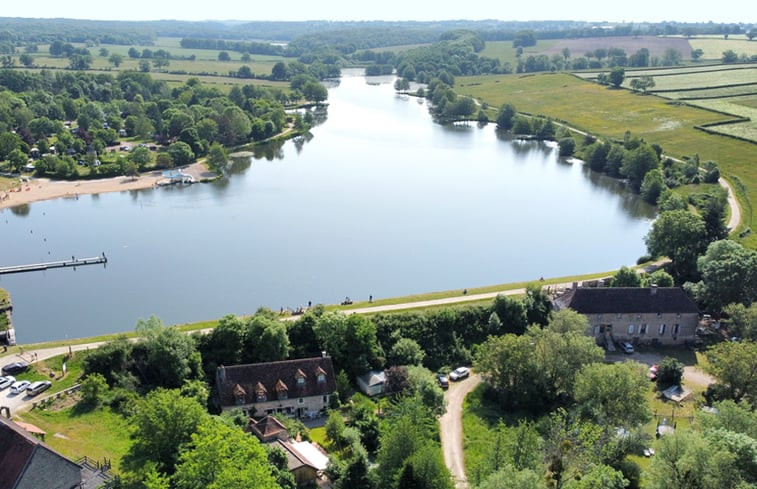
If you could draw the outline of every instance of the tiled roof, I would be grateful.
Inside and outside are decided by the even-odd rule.
[[[272,416],[266,416],[258,421],[254,421],[250,423],[250,429],[262,440],[266,441],[278,437],[282,432],[286,432],[286,429],[282,423]]]
[[[286,390],[289,399],[332,394],[336,389],[336,383],[331,358],[327,356],[265,363],[219,367],[217,371],[217,383],[221,406],[233,406],[237,404],[235,394],[236,385],[240,386],[245,393],[244,398],[244,404],[255,403],[258,392],[271,393]],[[320,368],[325,377],[325,382],[318,382],[318,374]],[[304,383],[297,383],[298,372],[304,376]],[[272,400],[269,395],[268,401]]]
[[[583,314],[652,313],[698,313],[699,309],[696,305],[680,287],[659,287],[641,288],[621,287],[617,288],[605,287],[580,287],[568,291],[555,301],[558,308],[568,307]]]

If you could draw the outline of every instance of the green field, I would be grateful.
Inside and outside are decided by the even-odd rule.
[[[650,70],[643,70],[639,72],[630,70],[626,72],[626,78],[622,86],[628,87],[631,80],[640,76],[651,75],[655,82],[654,92],[678,90],[698,89],[712,87],[722,87],[727,85],[752,84],[752,92],[757,92],[757,65],[743,66],[739,65],[731,66],[725,65],[721,70],[693,71],[686,68],[680,68],[678,73],[670,71],[663,76]]]
[[[511,103],[520,111],[535,114],[547,115],[582,130],[606,137],[622,139],[626,131],[662,146],[666,154],[679,158],[699,154],[702,161],[713,160],[719,163],[722,175],[730,180],[735,174],[745,185],[748,195],[738,195],[744,209],[747,199],[754,200],[754,189],[757,185],[757,154],[754,144],[698,131],[695,126],[728,120],[732,117],[678,104],[656,96],[636,94],[626,90],[617,90],[597,85],[567,74],[536,74],[530,75],[479,76],[456,79],[456,88],[459,93],[471,96],[494,106]],[[757,247],[757,236],[753,234],[744,240],[746,246]],[[741,225],[755,228],[755,223],[747,212]]]
[[[704,53],[702,58],[707,59],[721,59],[724,51],[731,50],[735,52],[739,55],[744,54],[750,56],[757,55],[757,42],[753,41],[749,41],[746,36],[731,36],[726,40],[723,36],[713,37],[693,37],[688,41],[693,49],[701,49]]]
[[[485,47],[485,49],[478,54],[490,58],[499,59],[502,64],[510,63],[514,68],[517,64],[518,59],[516,55],[516,48],[514,48],[511,41],[487,41]],[[539,40],[535,46],[524,48],[521,58],[524,59],[531,55],[539,55],[556,44],[558,40]]]

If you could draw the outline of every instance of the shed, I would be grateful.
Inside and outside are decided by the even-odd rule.
[[[373,370],[357,377],[357,382],[359,387],[362,392],[369,396],[372,396],[380,394],[384,392],[386,380],[386,375],[384,371]]]

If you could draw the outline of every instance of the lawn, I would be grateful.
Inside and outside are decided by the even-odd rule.
[[[662,146],[665,154],[679,158],[699,154],[702,161],[715,160],[720,166],[722,175],[733,182],[735,174],[744,184],[746,192],[738,195],[743,208],[748,207],[747,198],[754,200],[749,193],[757,184],[757,155],[754,144],[697,130],[694,126],[726,120],[730,117],[698,108],[685,106],[651,95],[642,95],[623,90],[612,89],[588,82],[567,74],[536,74],[532,75],[512,75],[461,77],[456,80],[456,91],[495,106],[510,102],[521,112],[546,115],[578,128],[601,136],[622,139],[626,131]],[[757,235],[753,234],[744,240],[745,245],[757,248]],[[755,228],[754,217],[746,213],[743,225]]]
[[[85,456],[101,461],[105,458],[111,460],[113,464],[113,472],[119,473],[121,460],[128,450],[131,444],[129,436],[130,432],[128,421],[120,415],[113,412],[109,409],[99,409],[85,413],[77,413],[73,407],[67,407],[63,409],[57,409],[53,408],[43,410],[35,410],[24,413],[18,417],[21,421],[31,423],[47,432],[45,442],[60,453],[74,460]]]

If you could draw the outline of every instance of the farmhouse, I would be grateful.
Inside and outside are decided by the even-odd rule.
[[[595,337],[598,344],[608,346],[617,341],[626,341],[636,344],[653,344],[670,345],[683,344],[693,341],[699,319],[699,311],[696,305],[680,287],[660,288],[656,287],[634,288],[577,287],[575,283],[573,288],[555,300],[554,304],[557,309],[570,308],[587,317],[589,324],[588,334]]]
[[[220,403],[223,410],[241,409],[248,416],[278,413],[299,417],[314,416],[328,408],[331,397],[337,389],[331,358],[325,354],[320,357],[244,365],[228,366],[220,366],[217,370],[217,384]]]

